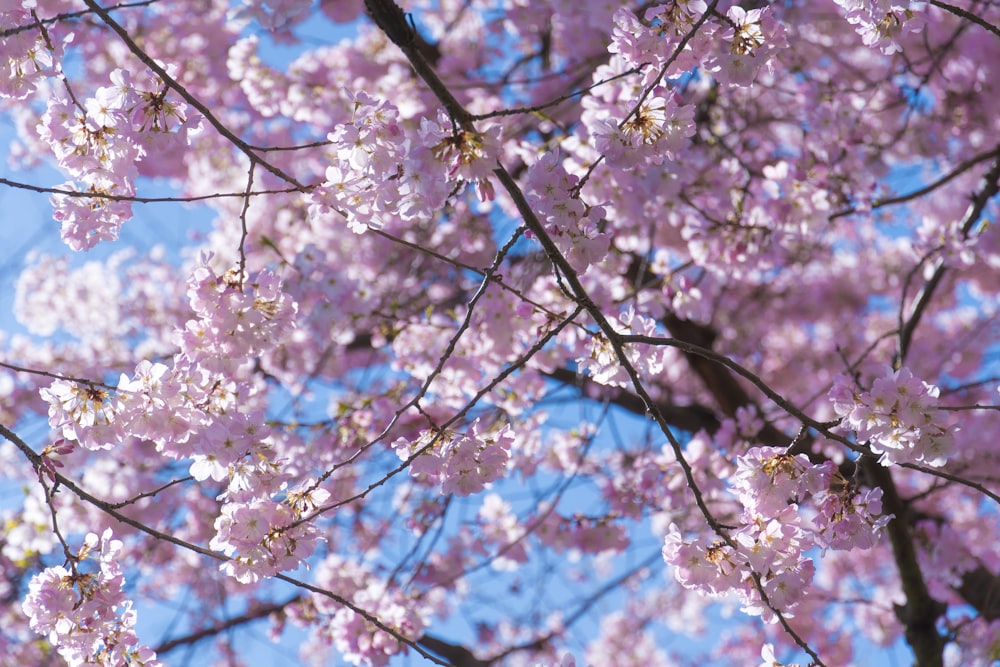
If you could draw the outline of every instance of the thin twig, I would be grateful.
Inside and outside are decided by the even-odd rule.
[[[215,199],[252,197],[276,194],[285,194],[301,192],[300,187],[260,190],[249,192],[213,193],[208,195],[168,197],[144,197],[132,195],[117,195],[109,193],[80,191],[33,185],[0,177],[0,184],[15,188],[43,194],[52,194],[75,198],[83,198],[99,200],[122,201],[137,203],[189,203],[206,201]],[[306,190],[314,189],[316,185],[305,185]]]
[[[976,24],[999,37],[1000,37],[1000,28],[991,24],[984,19],[975,14],[957,6],[937,0],[931,0],[930,4]]]
[[[37,19],[38,23],[27,24],[0,31],[0,38],[4,38],[8,37],[37,28],[39,23],[43,25],[49,25],[82,17],[93,13],[93,10],[82,10],[80,11],[63,13],[44,19]],[[153,5],[161,0],[141,0],[136,2],[124,3],[107,7],[107,11],[114,11],[126,9],[136,8]]]

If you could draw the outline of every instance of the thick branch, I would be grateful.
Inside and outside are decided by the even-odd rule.
[[[365,4],[368,14],[379,28],[401,49],[415,71],[431,90],[442,104],[452,120],[466,130],[475,131],[471,116],[452,94],[450,90],[438,77],[421,46],[423,40],[412,26],[407,16],[393,0],[366,0]]]
[[[981,614],[983,618],[989,621],[1000,619],[1000,578],[981,565],[976,569],[963,574],[962,581],[957,590],[961,596]]]
[[[738,408],[750,406],[754,404],[746,390],[739,384],[728,370],[706,358],[684,351],[685,358],[711,394],[724,414],[729,417],[735,416]],[[663,321],[675,339],[711,350],[717,334],[710,327],[684,320],[669,312]]]
[[[585,396],[599,400],[605,400],[614,405],[637,415],[647,415],[647,408],[641,398],[635,394],[624,389],[600,385],[589,378],[567,368],[558,368],[552,371],[544,373],[547,377],[580,389]],[[666,421],[672,426],[686,432],[693,433],[703,430],[709,433],[715,433],[721,425],[714,411],[707,407],[698,404],[680,405],[659,401],[655,404]]]
[[[900,576],[901,586],[907,602],[902,605],[895,605],[896,615],[904,627],[905,636],[915,656],[915,667],[942,667],[945,639],[937,631],[936,622],[946,609],[946,605],[931,597],[920,567],[909,526],[908,508],[899,495],[890,471],[881,465],[873,457],[865,456],[861,463],[866,474],[883,492],[882,500],[884,512],[895,515],[887,527],[893,554]]]
[[[704,356],[688,351],[683,351],[685,358],[726,417],[733,418],[740,407],[758,407],[744,388],[730,371],[718,363]],[[695,323],[679,317],[669,312],[662,321],[675,339],[710,351],[718,334],[710,327]],[[626,276],[632,284],[637,286],[655,282],[659,279],[648,271],[640,258],[634,258],[626,272]],[[757,437],[762,444],[773,446],[787,446],[792,438],[766,421],[765,425]],[[758,415],[763,413],[758,409]]]

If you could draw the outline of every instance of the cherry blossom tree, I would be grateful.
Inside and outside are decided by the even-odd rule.
[[[17,130],[2,186],[49,199],[52,221],[68,250],[19,258],[14,315],[26,331],[0,339],[0,468],[7,479],[0,557],[0,665],[166,666],[193,647],[212,647],[204,664],[254,665],[240,631],[297,638],[302,664],[575,665],[870,665],[891,646],[919,667],[1000,662],[1000,234],[992,224],[1000,181],[1000,4],[986,0],[788,0],[783,2],[530,0],[0,0],[0,105]],[[212,229],[191,236],[179,260],[117,240],[123,229],[176,201],[208,207]],[[166,631],[144,632],[143,615],[168,602],[178,616]],[[58,168],[63,182],[32,179],[37,164]],[[349,39],[323,38],[336,25],[352,25]],[[2,225],[25,224],[7,210]]]

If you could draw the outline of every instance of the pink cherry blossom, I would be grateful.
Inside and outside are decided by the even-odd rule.
[[[1000,558],[997,351],[1000,275],[998,105],[1000,10],[996,3],[845,0],[751,3],[728,0],[475,2],[416,0],[162,0],[147,2],[0,0],[0,101],[8,161],[0,183],[8,319],[0,332],[0,472],[7,482],[0,507],[0,662],[16,665],[151,665],[195,655],[204,662],[252,663],[265,635],[304,664],[728,665],[877,664],[888,654],[912,664],[986,664],[996,658]],[[136,618],[159,606],[176,618],[165,632]]]
[[[79,552],[73,557],[71,570],[61,566],[53,566],[32,578],[22,609],[30,619],[30,627],[37,633],[45,635],[68,665],[77,666],[101,664],[116,667],[130,665],[157,666],[161,664],[149,648],[138,644],[134,631],[136,615],[131,602],[125,597],[124,580],[119,560],[124,544],[112,538],[112,531],[108,528],[100,538],[92,532],[87,535]],[[81,571],[87,558],[99,560],[96,571]]]
[[[900,460],[920,462],[935,466],[943,465],[953,446],[954,434],[934,415],[939,389],[917,379],[907,368],[875,379],[870,392],[861,392],[848,398],[845,393],[853,390],[842,379],[831,394],[839,413],[845,416],[845,421],[885,464]]]

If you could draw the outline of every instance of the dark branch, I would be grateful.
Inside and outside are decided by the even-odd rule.
[[[895,515],[886,527],[895,562],[899,571],[901,586],[906,599],[904,604],[895,606],[896,616],[904,628],[904,634],[915,656],[915,667],[942,667],[945,641],[936,628],[937,619],[945,612],[947,606],[931,596],[924,579],[910,529],[909,510],[899,494],[889,469],[882,466],[873,457],[867,456],[862,459],[861,465],[866,475],[883,491],[883,506],[885,513]]]
[[[452,667],[490,667],[491,662],[480,660],[466,647],[449,643],[426,633],[417,642],[426,649],[447,660]]]
[[[182,646],[191,645],[208,638],[216,636],[226,631],[267,617],[272,614],[280,612],[289,605],[302,599],[302,596],[297,596],[280,603],[270,603],[255,607],[244,614],[230,618],[187,635],[163,642],[153,650],[159,655],[165,653]]]
[[[897,369],[904,364],[915,331],[934,294],[942,279],[948,265],[939,260],[937,267],[920,292],[911,308],[909,317],[900,325],[899,346],[894,365]],[[982,179],[979,190],[974,197],[966,213],[962,227],[962,234],[965,239],[969,237],[991,198],[1000,190],[1000,160],[997,160],[991,169]]]
[[[386,35],[391,41],[402,47],[413,45],[415,38],[415,31],[408,21],[406,15],[398,5],[392,0],[365,0],[365,5],[367,12],[374,22]]]
[[[991,24],[984,19],[973,13],[951,4],[938,0],[931,0],[931,4],[935,6],[978,25],[1000,37],[1000,28]]]
[[[549,378],[580,389],[584,396],[599,401],[603,400],[637,415],[647,415],[647,408],[639,396],[624,389],[602,385],[585,376],[566,368],[558,368],[544,374]],[[721,424],[713,409],[698,404],[680,405],[660,401],[655,403],[666,421],[676,428],[689,433],[694,433],[703,430],[709,433],[715,433]]]
[[[981,565],[976,569],[963,574],[961,583],[957,590],[960,595],[981,614],[984,619],[990,621],[1000,618],[1000,578]]]

